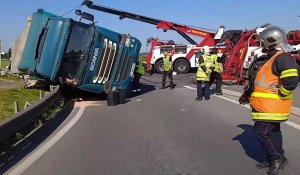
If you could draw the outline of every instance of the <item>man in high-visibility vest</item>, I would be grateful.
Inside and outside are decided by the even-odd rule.
[[[261,44],[262,50],[266,55],[260,57],[252,63],[249,69],[249,84],[245,87],[245,91],[239,100],[241,104],[244,104],[250,102],[252,109],[252,118],[255,122],[254,126],[254,130],[258,139],[266,153],[267,160],[256,165],[257,168],[262,169],[268,169],[268,175],[273,175],[278,174],[281,169],[287,164],[287,159],[284,155],[283,146],[282,148],[283,141],[280,126],[281,122],[287,121],[288,119],[292,104],[292,91],[297,87],[299,68],[295,60],[288,52],[293,51],[293,48],[287,43],[286,34],[282,28],[273,26],[275,27],[269,27],[259,34],[259,40]]]
[[[204,46],[204,47],[202,50],[203,54],[199,56],[198,61],[198,68],[196,76],[197,84],[197,97],[194,99],[197,101],[201,101],[203,100],[203,96],[204,94],[205,100],[210,100],[210,84],[209,86],[210,75],[212,71],[214,68],[214,61],[209,52],[209,48],[208,46]],[[205,86],[204,88],[204,92],[202,92],[202,86],[203,82]]]
[[[173,71],[172,58],[172,54],[167,53],[169,52],[164,52],[163,65],[163,70],[162,81],[162,85],[161,89],[165,89],[166,87],[166,78],[168,77],[170,81],[170,90],[174,89],[175,87],[173,80],[173,76],[172,75]]]
[[[141,76],[145,74],[146,62],[141,58],[139,58],[139,60],[137,64],[136,65],[134,73],[133,81],[132,92],[134,93],[139,92],[141,91],[140,84],[140,80]]]
[[[216,86],[216,95],[223,95],[221,87],[222,83],[222,79],[223,65],[221,61],[221,58],[217,56],[218,50],[217,48],[213,48],[211,52],[211,57],[213,58],[214,62],[214,66],[215,68],[211,74],[210,79],[210,85],[212,85],[215,80]]]

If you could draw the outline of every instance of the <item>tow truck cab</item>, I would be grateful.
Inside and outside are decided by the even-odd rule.
[[[69,18],[65,18],[47,12],[42,9],[38,9],[32,16],[32,21],[21,59],[18,68],[21,72],[25,72],[35,79],[41,81],[46,81],[55,84],[63,84],[67,82],[61,80],[75,80],[71,86],[84,90],[99,93],[104,92],[104,85],[127,88],[131,79],[141,46],[141,42],[135,38],[125,34],[120,34],[110,30],[97,26],[93,23],[89,24],[79,22]]]

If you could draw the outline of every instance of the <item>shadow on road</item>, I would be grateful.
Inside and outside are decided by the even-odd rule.
[[[154,85],[150,85],[141,83],[140,84],[141,91],[140,92],[132,93],[132,91],[130,87],[129,89],[131,90],[127,91],[127,97],[130,98],[146,94],[157,89],[155,87]]]
[[[257,139],[252,125],[246,124],[241,124],[236,127],[243,129],[243,132],[232,139],[232,140],[236,140],[239,141],[247,156],[257,161],[258,162],[262,162],[266,160],[266,157],[264,152],[260,144]]]

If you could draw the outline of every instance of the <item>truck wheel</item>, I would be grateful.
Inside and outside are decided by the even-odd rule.
[[[160,74],[163,72],[163,60],[160,60],[158,61],[154,64],[155,73],[156,72]]]
[[[180,60],[176,60],[174,64],[174,71],[178,73],[179,74],[184,74],[188,72],[190,68],[190,64],[188,60],[184,59],[178,59]]]

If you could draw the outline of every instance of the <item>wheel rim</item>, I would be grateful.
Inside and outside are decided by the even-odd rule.
[[[163,64],[159,64],[159,70],[162,71],[163,71]]]
[[[185,71],[187,66],[185,63],[181,62],[179,62],[177,66],[177,69],[181,72]]]

